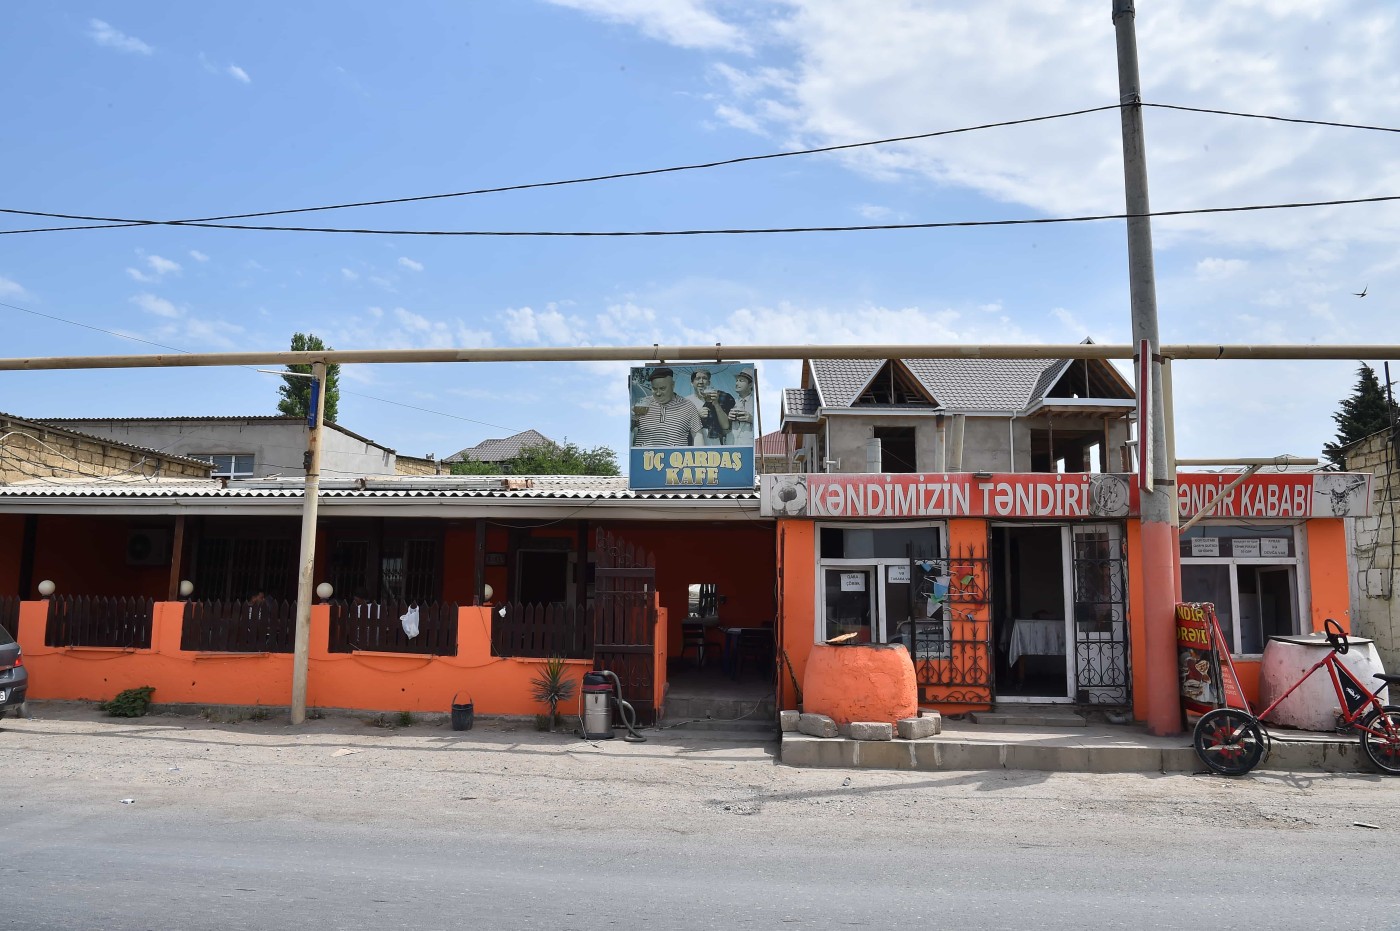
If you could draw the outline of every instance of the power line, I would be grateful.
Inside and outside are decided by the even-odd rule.
[[[256,231],[440,237],[478,237],[611,238],[854,232],[1065,224],[1103,221],[1265,211],[1390,202],[1400,200],[1400,194],[1373,197],[1156,211],[1145,213],[1123,213],[995,220],[942,221],[921,223],[745,228],[718,228],[659,230],[570,231],[434,230],[277,226],[184,222],[175,225],[187,227]],[[77,229],[78,227],[0,231],[0,235]]]
[[[190,351],[127,334],[37,311],[7,302],[0,301],[0,306],[58,322],[153,346],[159,348],[187,355],[194,354]],[[427,408],[357,392],[342,389],[341,393],[441,416],[492,428],[516,432],[515,428]],[[238,366],[251,371],[258,371],[254,366]]]
[[[446,193],[402,197],[179,220],[144,220],[0,208],[0,213],[97,222],[99,226],[65,227],[10,232],[30,232],[157,225],[185,225],[208,224],[222,221],[418,202],[582,184],[722,167],[751,162],[817,154],[921,140],[997,128],[1028,124],[1117,109],[1122,105],[1115,104],[1059,113],[866,141],[755,155],[698,163],[541,182],[534,182]]]
[[[1400,128],[1365,124],[1359,124],[1243,112],[1168,104],[1143,102],[1141,106],[1153,108],[1263,120],[1338,128],[1343,128],[1392,133],[1400,133]]]

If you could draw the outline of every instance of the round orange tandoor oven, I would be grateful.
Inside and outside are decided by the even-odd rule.
[[[847,645],[816,644],[808,658],[804,675],[802,699],[804,712],[828,715],[841,727],[854,722],[891,722],[918,715],[916,676],[909,653],[903,644],[866,644]]]

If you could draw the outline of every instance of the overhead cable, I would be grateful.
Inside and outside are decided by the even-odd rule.
[[[865,141],[754,155],[698,163],[541,182],[533,182],[453,192],[402,197],[179,220],[158,220],[119,218],[0,208],[0,213],[98,222],[103,225],[95,227],[62,227],[53,229],[12,231],[27,232],[154,225],[196,225],[231,220],[418,202],[573,185],[723,167],[750,162],[826,153],[919,140],[1053,120],[1116,109],[1121,105],[1115,104],[1073,111]]]
[[[1121,213],[994,220],[943,221],[916,223],[744,228],[701,228],[697,229],[592,231],[586,230],[436,230],[277,226],[190,222],[175,224],[183,227],[275,232],[323,233],[436,237],[565,238],[616,238],[854,232],[1065,224],[1117,220],[1251,212],[1390,202],[1400,200],[1400,195],[1383,195],[1373,197],[1153,211],[1145,213]],[[59,227],[55,228],[0,231],[0,235],[58,231],[90,227]]]

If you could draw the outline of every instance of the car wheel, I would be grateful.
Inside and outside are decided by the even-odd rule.
[[[29,711],[27,707],[27,702],[20,702],[14,709],[16,718],[23,719],[29,719]]]

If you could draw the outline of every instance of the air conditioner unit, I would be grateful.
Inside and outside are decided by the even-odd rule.
[[[126,549],[126,560],[128,565],[141,566],[152,566],[169,564],[170,558],[170,536],[169,531],[162,529],[129,530]]]

